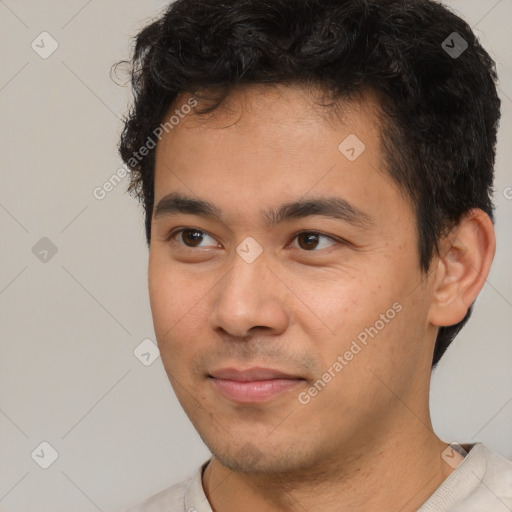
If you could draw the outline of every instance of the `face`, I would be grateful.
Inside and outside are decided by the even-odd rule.
[[[325,110],[315,105],[310,94],[292,87],[251,87],[231,93],[226,106],[203,118],[188,113],[163,137],[156,150],[155,201],[149,262],[149,291],[155,331],[164,367],[180,402],[200,436],[218,460],[229,468],[250,472],[292,471],[339,460],[340,454],[349,457],[400,419],[404,427],[428,409],[428,386],[434,337],[427,320],[432,287],[419,268],[415,220],[411,205],[385,171],[373,101],[345,104],[338,119],[327,119]],[[182,95],[173,110],[187,103],[189,96]],[[402,403],[415,403],[416,417]]]

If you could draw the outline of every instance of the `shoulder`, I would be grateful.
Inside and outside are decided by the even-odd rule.
[[[496,495],[503,498],[505,503],[510,507],[512,506],[512,462],[503,457],[482,444],[479,447],[485,460],[485,472],[483,476],[482,482],[486,484]]]
[[[202,486],[202,473],[209,461],[207,461],[195,470],[191,476],[171,486],[148,498],[134,507],[124,510],[124,512],[187,512],[190,508],[190,502],[206,502],[201,506],[205,507],[207,502]]]
[[[125,510],[124,512],[163,512],[172,511],[181,512],[185,510],[184,505],[184,500],[185,490],[190,481],[191,477],[167,488],[148,498],[134,507]]]
[[[510,512],[512,508],[512,462],[506,459],[481,443],[474,443],[463,461],[419,510],[421,512]]]

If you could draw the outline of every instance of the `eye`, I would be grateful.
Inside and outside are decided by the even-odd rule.
[[[170,241],[178,235],[182,235],[179,237],[181,240],[181,245],[190,248],[201,247],[205,247],[200,245],[206,236],[215,242],[213,238],[205,232],[201,230],[193,228],[182,228],[182,229],[175,231],[169,236],[168,240]]]
[[[295,235],[294,240],[297,239],[300,248],[310,252],[315,249],[324,249],[330,246],[330,245],[325,246],[325,242],[322,247],[322,245],[319,241],[321,238],[329,240],[333,242],[331,246],[338,242],[335,239],[331,237],[318,232],[312,231],[304,231]]]
[[[297,239],[298,247],[299,248],[309,252],[314,252],[315,249],[325,249],[339,242],[332,237],[315,231],[304,231],[298,233],[294,236],[293,240]],[[168,236],[168,241],[172,241],[179,235],[180,241],[176,242],[188,248],[205,248],[209,246],[205,245],[201,246],[201,244],[206,238],[210,238],[214,242],[216,241],[204,231],[194,228],[182,228],[175,231]],[[321,242],[322,239],[331,241],[331,244],[325,242]]]

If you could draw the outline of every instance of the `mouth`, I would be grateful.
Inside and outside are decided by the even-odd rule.
[[[208,375],[208,379],[211,381],[214,388],[218,393],[234,402],[246,404],[268,402],[280,395],[296,388],[304,383],[305,379],[301,377],[292,375],[278,370],[257,367],[244,370],[232,368],[227,368],[215,371]]]

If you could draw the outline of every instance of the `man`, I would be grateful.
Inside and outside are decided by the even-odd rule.
[[[149,263],[149,291],[155,331],[164,366],[178,399],[212,455],[189,480],[173,485],[130,512],[179,511],[198,512],[267,511],[512,511],[512,464],[480,443],[448,445],[433,433],[429,411],[430,372],[470,315],[471,308],[488,275],[495,249],[491,192],[499,105],[494,64],[466,23],[436,2],[424,0],[271,0],[179,0],[138,35],[133,60],[134,105],[123,132],[119,150],[131,173],[131,187],[145,205]]]

